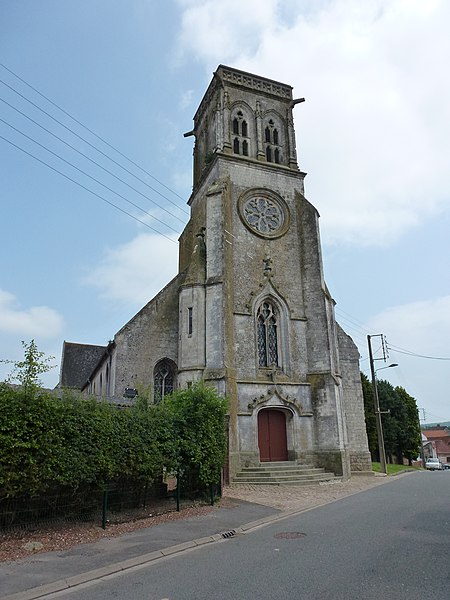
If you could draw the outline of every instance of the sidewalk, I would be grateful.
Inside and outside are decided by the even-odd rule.
[[[170,521],[118,537],[102,539],[94,543],[77,545],[69,550],[35,554],[27,558],[12,562],[0,563],[0,597],[4,600],[29,600],[42,597],[49,593],[147,562],[189,548],[223,539],[222,532],[227,533],[246,524],[275,516],[280,511],[270,507],[239,500],[227,503],[230,507],[219,507],[212,511],[195,517]]]
[[[247,531],[266,523],[346,497],[392,480],[391,478],[355,477],[351,480],[330,485],[303,487],[263,486],[243,486],[227,488],[223,491],[226,498],[222,506],[198,515],[167,522],[130,532],[118,537],[103,538],[95,542],[76,545],[67,550],[34,554],[16,561],[0,563],[0,597],[4,600],[33,600],[44,597],[48,594],[90,581],[179,552],[205,544],[216,542],[240,532]]]

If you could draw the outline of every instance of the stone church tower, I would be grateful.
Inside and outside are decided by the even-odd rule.
[[[185,136],[195,136],[193,192],[189,201],[191,217],[180,238],[179,274],[124,327],[107,347],[100,347],[101,359],[84,368],[88,374],[82,387],[89,392],[117,399],[139,385],[151,387],[155,401],[176,387],[186,387],[200,378],[229,398],[229,469],[231,477],[243,467],[266,461],[297,461],[322,467],[346,478],[352,472],[370,470],[359,369],[359,354],[355,345],[335,321],[333,300],[324,282],[317,211],[304,197],[304,174],[298,168],[292,110],[295,104],[290,86],[220,65],[194,117],[194,129]],[[81,361],[74,344],[64,343],[61,385],[70,385],[72,364]]]

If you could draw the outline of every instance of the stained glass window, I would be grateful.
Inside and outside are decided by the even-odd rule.
[[[168,359],[163,359],[155,366],[154,373],[154,397],[155,403],[159,402],[167,395],[173,392],[175,388],[176,368],[174,363]]]
[[[277,315],[275,307],[268,301],[264,301],[258,309],[257,320],[258,354],[258,360],[259,366],[264,367],[279,366],[278,348]]]

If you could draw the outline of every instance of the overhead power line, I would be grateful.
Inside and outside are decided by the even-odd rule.
[[[183,209],[176,204],[165,195],[129,170],[129,169],[122,165],[110,156],[104,152],[56,118],[27,97],[12,86],[5,82],[4,80],[0,79],[0,83],[2,84],[41,112],[89,146],[97,152],[112,162],[117,166],[139,181],[153,191],[169,202],[184,213],[189,214],[185,209]]]
[[[391,344],[387,345],[393,350],[398,353],[414,357],[435,360],[446,361],[450,361],[450,357],[439,357],[427,355],[425,355],[413,352],[408,350],[402,349],[398,347]]]
[[[136,188],[127,183],[127,182],[110,171],[94,160],[60,137],[50,130],[45,127],[5,100],[0,97],[0,101],[1,101],[49,134],[73,150],[98,167],[134,191],[154,204],[162,210],[180,222],[184,224],[186,221],[181,219],[149,197],[141,192]],[[21,134],[26,135],[22,131],[18,130]]]
[[[91,129],[85,125],[76,118],[29,83],[12,70],[2,63],[0,64],[3,68],[51,104],[79,125],[116,152],[140,170],[184,202],[185,199],[142,167],[140,165],[124,154],[114,146]]]
[[[63,177],[110,205],[126,215],[167,239],[176,244],[177,242],[168,236],[162,233],[148,224],[115,204],[74,179],[31,153],[10,140],[1,135],[0,134],[0,139],[2,139],[11,145],[37,161],[46,166]]]
[[[0,117],[0,121],[4,123],[12,129],[48,152],[60,160],[67,164],[95,182],[116,195],[145,214],[157,221],[169,229],[170,229],[179,235],[179,231],[168,225],[163,221],[147,212],[147,211],[118,192],[117,192],[96,178],[86,172],[69,161],[65,159],[45,146],[6,121]]]

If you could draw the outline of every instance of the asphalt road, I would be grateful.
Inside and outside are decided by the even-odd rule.
[[[363,600],[439,600],[450,598],[450,472],[420,472],[358,494],[235,537],[119,574],[47,598],[64,598],[68,600],[194,600],[253,599]]]

